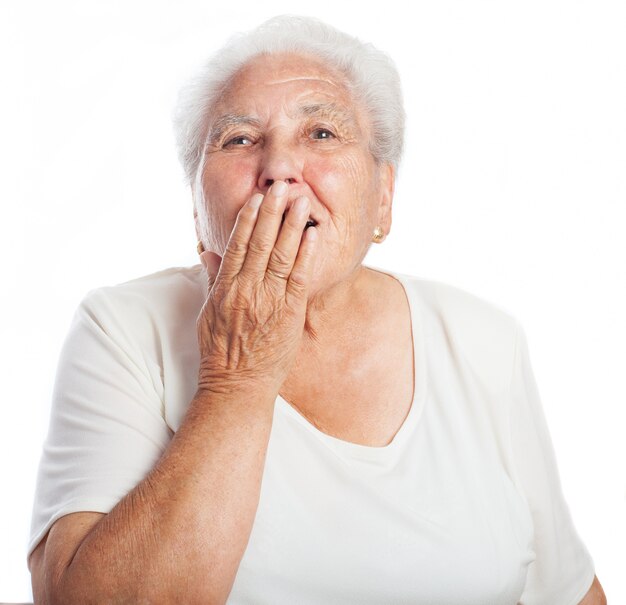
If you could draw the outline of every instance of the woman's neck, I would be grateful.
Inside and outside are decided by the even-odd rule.
[[[320,392],[338,380],[345,388],[353,376],[358,376],[371,362],[372,350],[403,350],[405,337],[411,338],[410,331],[405,330],[407,323],[407,302],[400,283],[392,276],[361,266],[352,276],[324,291],[322,296],[310,297],[305,327],[295,361],[279,393],[289,402],[299,401],[302,406],[314,407]],[[318,385],[322,376],[325,386]]]
[[[346,338],[350,340],[350,335],[358,339],[357,333],[361,335],[378,313],[377,307],[389,292],[387,288],[390,284],[387,276],[378,271],[374,271],[360,264],[350,276],[309,298],[301,348],[303,355],[317,351],[322,352],[326,346]]]
[[[303,346],[308,342],[313,346],[321,341],[325,341],[327,336],[344,327],[349,319],[359,314],[354,305],[358,298],[365,271],[363,267],[359,265],[350,276],[314,294],[308,299],[303,339]]]

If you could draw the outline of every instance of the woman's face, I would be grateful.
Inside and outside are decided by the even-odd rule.
[[[196,216],[196,228],[209,249],[222,256],[239,210],[254,193],[266,193],[273,181],[284,180],[289,186],[287,209],[299,195],[307,195],[311,204],[311,216],[318,224],[317,256],[311,294],[349,277],[360,265],[372,240],[373,229],[380,225],[386,235],[390,228],[393,187],[393,170],[390,165],[377,165],[368,148],[370,132],[366,114],[349,93],[340,74],[327,68],[316,59],[288,54],[254,58],[233,78],[214,109],[209,127],[202,181],[206,217]]]

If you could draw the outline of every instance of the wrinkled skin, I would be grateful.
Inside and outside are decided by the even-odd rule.
[[[286,204],[287,194],[275,194],[275,186],[263,197],[257,193],[241,210],[221,263],[217,264],[215,255],[206,261],[209,277],[209,294],[197,322],[201,361],[198,389],[229,392],[238,387],[248,391],[250,386],[259,386],[277,392],[295,358],[305,318],[308,287],[310,283],[317,240],[315,227],[302,235],[311,204],[302,196],[290,212],[277,238],[281,216]],[[204,252],[205,258],[212,254]]]
[[[342,75],[326,68],[316,59],[291,55],[274,55],[253,59],[232,80],[212,112],[202,180],[205,215],[196,216],[196,229],[207,250],[201,257],[209,275],[209,296],[198,322],[204,384],[233,380],[266,379],[278,389],[293,363],[303,336],[311,336],[349,312],[351,297],[366,270],[360,265],[372,241],[373,228],[380,225],[386,235],[390,228],[394,173],[390,165],[378,165],[369,151],[370,128],[364,109],[351,97]],[[317,242],[309,247],[299,237],[309,216],[316,220]],[[265,196],[255,225],[246,203],[258,194]],[[267,194],[272,183],[283,180],[288,186],[286,197],[279,199]],[[306,215],[295,217],[290,209],[297,198],[304,196],[309,200]],[[268,265],[284,275],[296,274],[282,290],[276,287],[276,276],[266,271]],[[233,123],[224,124],[226,115],[247,116]],[[237,220],[246,228],[232,230]],[[287,208],[286,219],[281,229],[281,218]],[[302,257],[300,266],[296,260],[299,250]],[[228,264],[227,274],[219,265]]]

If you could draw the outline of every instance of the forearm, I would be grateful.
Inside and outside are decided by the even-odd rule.
[[[57,583],[55,593],[61,597],[53,602],[166,603],[223,603],[229,593],[248,541],[257,508],[266,453],[271,428],[275,395],[264,389],[230,395],[226,393],[198,393],[190,405],[184,421],[154,469],[97,524],[82,542]]]

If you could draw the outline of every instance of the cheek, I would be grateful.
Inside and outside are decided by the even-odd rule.
[[[210,224],[209,228],[215,233],[219,232],[222,237],[227,239],[234,225],[238,212],[251,196],[256,186],[255,168],[250,161],[223,161],[211,160],[206,162],[203,178],[203,188],[207,212]]]
[[[365,168],[359,160],[349,156],[333,157],[329,155],[328,157],[319,158],[314,162],[307,163],[306,170],[304,177],[309,183],[317,183],[317,186],[325,191],[331,191],[340,192],[344,194],[360,191],[365,184],[367,179]]]
[[[305,179],[314,190],[320,202],[324,204],[329,212],[342,220],[341,222],[365,222],[369,209],[367,201],[371,196],[372,183],[370,174],[367,168],[361,160],[349,155],[341,157],[319,158],[315,163],[309,164]]]
[[[225,207],[242,206],[250,196],[256,184],[256,163],[249,160],[225,159],[212,158],[206,163],[203,178],[203,187],[207,203],[210,207],[217,206]]]

